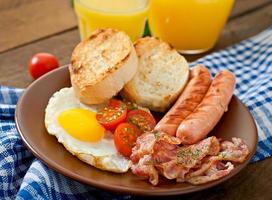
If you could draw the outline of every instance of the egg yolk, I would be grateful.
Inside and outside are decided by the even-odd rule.
[[[63,129],[72,136],[77,139],[82,141],[89,142],[96,142],[100,140],[104,137],[104,131],[105,131],[103,126],[99,124],[96,118],[96,113],[85,109],[71,109],[69,110],[63,111],[58,117],[58,122]]]

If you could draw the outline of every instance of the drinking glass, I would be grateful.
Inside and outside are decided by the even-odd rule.
[[[160,38],[165,41],[169,42],[175,48],[182,53],[192,54],[205,52],[214,46],[229,15],[234,2],[234,0],[150,0],[149,21],[150,30],[152,35]]]
[[[149,4],[149,0],[74,0],[74,6],[78,20],[80,35],[82,40],[87,38],[95,29],[102,28],[114,28],[125,31],[130,37],[134,41],[138,38],[142,36],[146,22]]]

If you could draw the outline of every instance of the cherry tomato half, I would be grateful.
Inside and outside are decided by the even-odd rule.
[[[129,112],[127,116],[127,122],[132,124],[139,128],[142,132],[150,131],[153,130],[156,124],[156,122],[153,116],[149,113],[145,111],[140,109],[136,109]]]
[[[141,134],[141,131],[135,126],[131,124],[127,123],[122,123],[118,125],[114,133],[114,141],[116,148],[118,151],[118,152],[127,157],[128,157],[131,155],[133,146],[134,146],[138,136]]]
[[[59,65],[57,58],[53,55],[48,53],[37,53],[30,59],[28,67],[29,72],[31,76],[35,79],[39,78],[39,77],[48,72],[60,66]]]
[[[109,130],[115,130],[118,124],[123,123],[121,122],[125,121],[127,113],[127,109],[126,105],[122,102],[118,100],[114,99],[111,99],[106,107],[99,111],[96,115],[96,117],[99,123]]]

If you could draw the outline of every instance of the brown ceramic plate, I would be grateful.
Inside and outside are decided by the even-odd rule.
[[[70,86],[69,72],[67,66],[65,66],[47,74],[34,82],[28,87],[19,101],[16,111],[16,125],[26,146],[39,158],[50,167],[61,173],[78,181],[103,189],[120,193],[140,195],[150,195],[154,196],[175,195],[189,193],[206,189],[219,184],[225,181],[233,176],[246,166],[255,152],[257,141],[257,130],[253,118],[247,109],[240,101],[237,97],[233,97],[229,106],[229,110],[224,115],[212,133],[210,133],[224,139],[231,139],[231,137],[239,137],[244,139],[250,150],[250,155],[244,163],[235,167],[231,174],[219,180],[198,186],[182,183],[178,183],[161,178],[159,185],[155,187],[130,172],[123,174],[118,174],[102,171],[86,164],[70,154],[57,140],[54,136],[49,135],[46,130],[44,124],[44,111],[49,99],[54,92],[64,87]]]

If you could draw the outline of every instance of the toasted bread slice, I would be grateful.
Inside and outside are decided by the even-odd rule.
[[[138,61],[134,47],[128,35],[121,31],[113,29],[98,29],[86,40],[78,44],[72,53],[70,69],[71,82],[76,94],[81,102],[88,104],[97,104],[102,103],[114,96],[123,88],[124,84],[131,80],[137,69]]]
[[[172,48],[166,43],[152,37],[145,37],[137,40],[134,44],[139,61],[138,69],[134,77],[125,86],[121,92],[121,95],[125,98],[142,106],[147,107],[152,110],[162,112],[166,111],[177,98],[188,81],[189,73],[189,67],[184,57],[179,54],[176,50]]]

